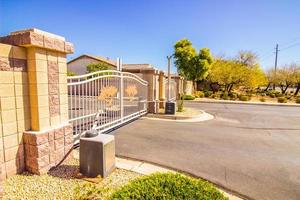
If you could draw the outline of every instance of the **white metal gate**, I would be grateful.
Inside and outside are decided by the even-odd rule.
[[[93,128],[101,132],[104,132],[140,116],[147,112],[147,90],[148,83],[136,75],[131,73],[112,70],[106,70],[78,76],[72,76],[68,77],[69,116],[69,122],[73,124],[73,132],[75,137],[75,141],[79,139],[80,135],[86,131]]]

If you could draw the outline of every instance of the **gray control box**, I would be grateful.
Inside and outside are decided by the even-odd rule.
[[[88,138],[84,137],[80,138],[80,152],[79,156],[80,164],[80,171],[84,176],[91,177],[95,177],[99,175],[102,177],[107,177],[115,168],[115,144],[114,135],[100,134],[96,136]]]

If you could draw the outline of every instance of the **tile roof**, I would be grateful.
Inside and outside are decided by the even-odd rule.
[[[84,55],[81,55],[69,61],[68,60],[68,64],[83,57],[88,57],[96,60],[101,62],[105,62],[106,63],[114,66],[117,67],[117,62],[113,60],[111,60],[107,58],[100,56],[95,56],[87,54],[82,54]]]

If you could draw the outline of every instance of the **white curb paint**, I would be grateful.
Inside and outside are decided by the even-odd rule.
[[[131,171],[145,175],[147,175],[158,172],[165,173],[167,172],[176,173],[174,170],[172,170],[162,167],[148,163],[141,161],[130,160],[130,159],[116,157],[116,167],[120,169],[123,169]],[[242,200],[242,199],[238,197],[228,193],[223,190],[219,188],[218,188],[223,194],[231,200]],[[171,121],[175,121],[175,120],[171,120]],[[176,120],[176,121],[180,121],[178,120]]]

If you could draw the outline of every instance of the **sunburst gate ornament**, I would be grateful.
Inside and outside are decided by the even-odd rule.
[[[131,102],[132,101],[133,101],[135,96],[136,96],[138,92],[137,89],[136,85],[129,85],[126,89],[125,91]]]
[[[100,92],[100,96],[99,94],[98,99],[99,100],[105,101],[108,107],[112,107],[113,102],[113,98],[117,96],[116,95],[118,90],[116,87],[112,86],[108,86],[103,88],[102,88]]]

